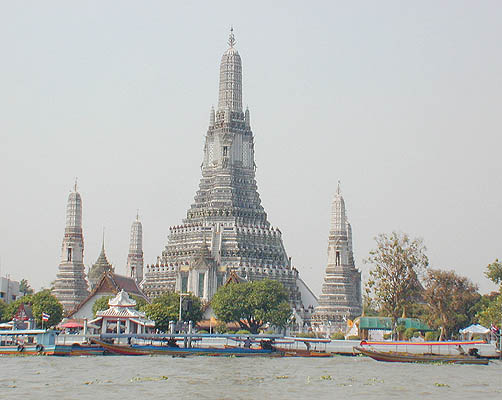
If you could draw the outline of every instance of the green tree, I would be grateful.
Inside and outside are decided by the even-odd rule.
[[[8,304],[6,312],[6,317],[9,321],[12,320],[18,309],[21,304],[27,304],[32,305],[33,299],[33,295],[25,295]]]
[[[499,326],[502,319],[502,296],[501,292],[502,286],[502,264],[496,259],[493,263],[489,264],[485,272],[485,276],[491,280],[496,284],[501,285],[498,292],[494,292],[489,295],[482,296],[479,302],[472,308],[477,311],[476,318],[481,325],[488,326],[492,324]]]
[[[131,297],[136,303],[135,309],[140,310],[149,303],[142,297],[135,295],[130,295],[130,299]]]
[[[4,301],[0,299],[0,323],[3,322],[5,322],[9,320],[7,314],[7,305]]]
[[[502,296],[498,295],[495,299],[490,302],[482,311],[478,312],[476,316],[480,324],[486,327],[490,327],[491,324],[499,326],[502,320]]]
[[[426,249],[421,239],[412,239],[405,233],[394,232],[390,235],[381,234],[376,237],[376,249],[370,251],[369,256],[365,262],[373,265],[367,285],[366,290],[368,296],[372,297],[374,303],[379,309],[392,318],[395,329],[397,321],[406,307],[416,301],[422,289],[418,278],[428,266],[428,259],[425,253]]]
[[[497,258],[495,261],[487,266],[487,270],[485,272],[485,276],[491,280],[496,284],[498,285],[502,283],[502,264]]]
[[[31,287],[26,279],[22,279],[20,282],[19,291],[25,295],[31,295],[35,292],[34,291]]]
[[[62,319],[63,315],[63,307],[56,297],[52,295],[50,289],[46,289],[36,293],[32,297],[32,310],[34,318],[38,326],[42,326],[42,313],[46,313],[50,315],[49,321],[43,323],[45,327],[49,327],[57,325]]]
[[[97,312],[107,310],[109,307],[108,303],[110,299],[111,299],[115,296],[103,296],[95,300],[95,301],[92,307],[92,311],[95,318],[97,313]]]
[[[179,313],[180,297],[178,293],[172,292],[167,292],[162,295],[155,298],[154,299],[151,304],[145,305],[142,309],[151,320],[155,321],[156,325],[156,328],[162,331],[167,331],[169,327],[169,321],[177,321],[179,317]],[[202,305],[200,299],[195,296],[192,295],[188,296],[183,296],[182,319],[184,321],[190,321],[197,322],[202,319]]]
[[[444,340],[449,337],[467,324],[473,315],[470,311],[476,303],[481,297],[477,291],[477,286],[472,283],[468,278],[457,275],[454,271],[446,271],[430,269],[425,279],[425,289],[423,296],[429,310],[429,321],[434,328],[440,327],[440,340]]]
[[[291,313],[291,308],[288,302],[288,294],[283,285],[279,282],[266,279],[264,280],[241,283],[231,283],[218,289],[211,302],[214,311],[218,319],[225,322],[237,322],[241,328],[256,334],[263,325],[267,323],[282,327],[286,325]]]

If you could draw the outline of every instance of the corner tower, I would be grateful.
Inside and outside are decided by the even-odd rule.
[[[127,261],[126,273],[127,277],[132,278],[139,284],[143,279],[143,271],[144,263],[142,245],[142,225],[139,219],[139,214],[137,214],[136,219],[133,223],[131,227],[130,238],[130,244],[128,256]]]
[[[361,273],[355,268],[352,245],[352,228],[346,216],[345,203],[340,190],[340,182],[333,200],[332,206],[328,244],[328,257],[324,280],[318,306],[315,310],[312,323],[319,326],[330,326],[338,330],[345,330],[346,320],[359,316],[362,311],[361,286]]]
[[[61,302],[66,313],[71,310],[89,295],[87,283],[85,277],[85,270],[83,262],[84,244],[82,229],[82,202],[81,197],[77,189],[77,185],[75,182],[74,191],[69,194],[66,213],[66,224],[64,236],[62,244],[62,251],[59,269],[54,286],[53,293],[57,299]]]
[[[211,109],[208,129],[205,138],[202,166],[202,177],[192,205],[181,225],[170,227],[168,242],[157,263],[146,267],[143,290],[151,298],[171,289],[181,292],[189,291],[208,301],[226,280],[232,271],[247,280],[255,280],[269,278],[282,282],[289,292],[292,305],[301,305],[300,293],[296,284],[298,273],[291,265],[283,245],[281,230],[271,227],[261,202],[255,178],[254,141],[250,125],[250,112],[242,110],[242,60],[237,50],[234,34],[231,30],[227,48],[220,61],[218,110]]]

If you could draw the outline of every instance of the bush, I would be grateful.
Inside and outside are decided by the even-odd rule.
[[[242,329],[240,330],[239,330],[234,333],[239,334],[245,335],[246,334],[250,334],[250,331]]]
[[[352,336],[348,336],[347,339],[348,340],[360,340],[360,337],[357,335],[350,335]]]
[[[439,337],[439,333],[436,331],[425,332],[425,341],[437,341]]]
[[[334,332],[331,336],[330,338],[333,340],[345,340],[345,335],[341,332]]]
[[[411,339],[414,335],[416,331],[416,329],[414,328],[408,328],[404,331],[404,335],[407,340]]]
[[[217,333],[224,334],[228,332],[227,325],[226,323],[222,321],[218,321],[217,325],[216,325],[215,329]]]
[[[206,334],[210,333],[206,330],[200,330],[198,331],[197,332],[197,333],[202,334]]]
[[[400,332],[400,334],[406,331],[405,325],[399,324],[401,325],[398,325],[396,329],[399,334]]]
[[[318,337],[315,332],[311,332],[301,333],[299,332],[295,334],[295,337],[312,338],[318,338]]]
[[[384,340],[387,340],[392,339],[392,333],[387,333],[383,335]]]

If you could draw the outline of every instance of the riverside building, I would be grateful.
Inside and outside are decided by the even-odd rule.
[[[346,215],[345,203],[340,188],[339,183],[333,200],[328,245],[328,257],[324,280],[318,306],[316,307],[312,320],[312,324],[316,329],[324,331],[345,331],[348,319],[352,319],[361,315],[362,309],[361,286],[361,272],[355,268],[352,244],[352,229]]]
[[[205,138],[200,185],[193,202],[181,224],[169,228],[168,242],[156,264],[146,266],[142,288],[149,298],[153,298],[166,291],[191,292],[206,301],[210,300],[216,291],[228,278],[232,270],[246,280],[272,279],[282,282],[288,291],[292,305],[299,309],[316,303],[316,299],[300,278],[298,272],[291,264],[283,244],[281,231],[270,224],[260,199],[255,178],[254,142],[249,110],[242,107],[242,65],[241,58],[235,46],[235,38],[231,30],[227,49],[222,57],[220,66],[218,107],[210,111],[209,125]],[[301,298],[304,294],[308,300]]]

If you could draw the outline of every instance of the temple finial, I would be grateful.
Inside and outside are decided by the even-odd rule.
[[[337,194],[341,194],[340,181],[341,180],[338,180],[337,189]]]
[[[229,38],[228,43],[231,48],[233,48],[233,47],[236,42],[235,37],[233,33],[233,27],[231,26]]]
[[[77,191],[78,181],[78,177],[75,177],[74,190],[76,193]]]
[[[102,240],[102,250],[104,253],[105,245],[105,227],[103,227]]]
[[[139,220],[139,207],[137,210],[136,220]]]

